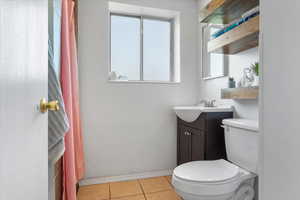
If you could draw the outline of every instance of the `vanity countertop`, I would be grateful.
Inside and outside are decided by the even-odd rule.
[[[219,106],[212,107],[196,106],[177,106],[173,107],[173,109],[178,117],[183,120],[187,122],[192,122],[196,120],[200,115],[201,113],[220,112],[233,112],[233,107],[228,105],[221,105]]]

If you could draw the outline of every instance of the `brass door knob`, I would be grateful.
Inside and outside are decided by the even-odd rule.
[[[43,98],[42,100],[41,98],[40,105],[40,111],[43,113],[47,112],[48,110],[53,111],[58,111],[59,109],[59,105],[58,101],[53,101],[47,102],[45,98]]]

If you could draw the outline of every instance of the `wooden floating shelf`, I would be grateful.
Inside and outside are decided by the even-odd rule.
[[[202,23],[225,24],[228,24],[234,20],[239,18],[246,12],[259,5],[259,0],[210,0],[210,2],[204,7],[200,9],[199,16],[199,21]]]
[[[216,38],[208,42],[207,46],[208,52],[213,53],[234,54],[238,53],[245,50],[258,46],[259,42],[259,16],[257,16],[252,18],[240,25],[231,30]]]
[[[257,99],[257,98],[259,94],[259,88],[257,87],[252,87],[248,88],[231,88],[221,89],[221,98],[224,99]]]

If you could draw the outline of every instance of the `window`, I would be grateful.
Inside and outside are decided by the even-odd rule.
[[[208,53],[207,50],[207,45],[208,41],[212,39],[212,34],[213,34],[220,30],[222,27],[218,25],[204,25],[202,28],[202,39],[203,43],[202,48],[203,46],[202,53],[202,77],[206,79],[221,77],[225,76],[227,75],[228,67],[228,56],[224,55],[225,54],[213,53]]]
[[[174,61],[174,33],[173,29],[174,21],[173,19],[169,19],[154,17],[139,16],[119,14],[111,13],[111,59],[110,80],[149,81],[173,82],[175,78]]]

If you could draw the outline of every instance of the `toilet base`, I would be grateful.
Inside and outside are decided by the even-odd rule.
[[[184,199],[182,200],[231,200],[234,194],[234,193],[227,194],[215,196],[205,196],[195,195],[183,192],[182,191],[176,190],[176,193]]]
[[[254,186],[255,178],[251,178],[242,182],[238,189],[235,191],[227,194],[219,195],[209,195],[211,196],[203,195],[196,195],[184,192],[179,190],[175,188],[177,194],[183,198],[185,200],[253,200],[254,198],[255,191],[254,190]]]

